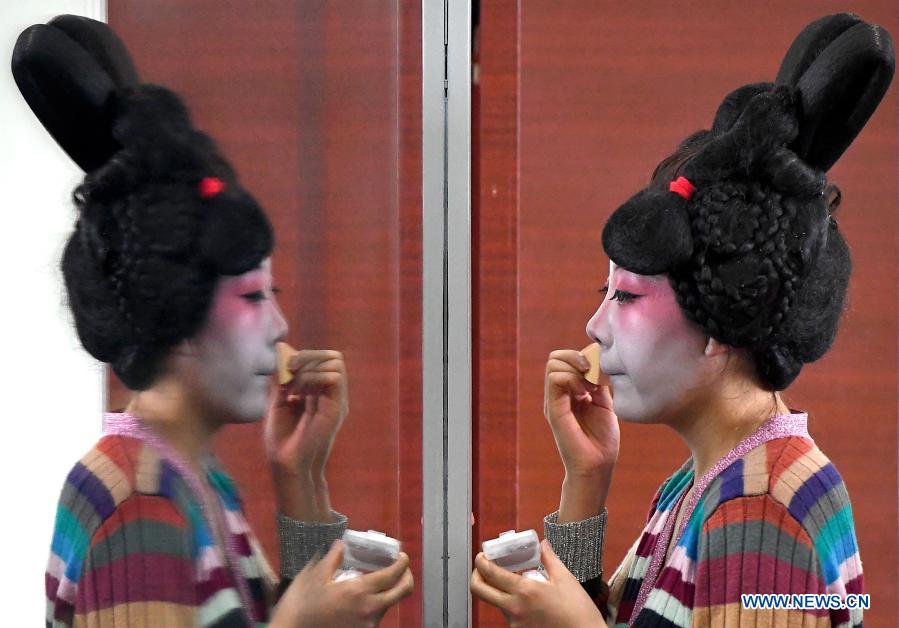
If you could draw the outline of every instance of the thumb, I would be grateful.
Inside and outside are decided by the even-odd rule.
[[[593,405],[606,409],[613,412],[613,395],[611,386],[599,385],[597,390],[591,393],[591,401]]]
[[[548,540],[544,539],[541,543],[541,561],[545,569],[551,580],[558,580],[566,575],[571,576],[571,574],[553,550]]]
[[[316,566],[316,570],[323,572],[328,578],[332,578],[335,571],[339,568],[343,561],[344,548],[342,540],[338,539],[333,542],[329,550]]]

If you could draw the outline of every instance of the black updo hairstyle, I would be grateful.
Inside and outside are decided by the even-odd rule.
[[[73,195],[78,214],[74,230],[65,247],[61,265],[69,302],[81,343],[94,358],[109,364],[128,389],[147,389],[160,375],[165,357],[174,346],[196,334],[206,320],[219,277],[251,271],[270,255],[274,244],[272,227],[254,198],[240,186],[235,173],[208,136],[193,128],[186,107],[175,93],[158,85],[140,84],[123,45],[105,24],[74,16],[62,16],[45,25],[32,26],[20,36],[13,59],[13,71],[24,97],[53,136],[87,173]],[[213,190],[204,192],[203,180],[212,180]]]
[[[884,95],[893,74],[894,60],[890,37],[882,28],[864,23],[854,15],[842,14],[816,20],[800,34],[785,58],[775,83],[748,84],[730,93],[718,109],[711,129],[694,133],[657,167],[649,186],[616,210],[605,225],[601,242],[614,263],[637,274],[667,274],[681,309],[703,332],[721,342],[748,351],[760,382],[770,390],[784,390],[796,377],[804,364],[821,358],[833,342],[843,307],[851,267],[850,254],[833,214],[840,201],[840,190],[828,183],[825,174],[860,131]],[[687,199],[669,189],[670,183],[682,176],[696,189]]]

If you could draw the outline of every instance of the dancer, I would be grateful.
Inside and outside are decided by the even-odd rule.
[[[824,176],[860,131],[880,101],[893,75],[894,57],[888,33],[849,14],[828,16],[809,25],[789,49],[775,82],[745,85],[726,96],[710,129],[691,134],[656,170],[650,185],[614,211],[603,229],[602,243],[611,261],[605,299],[587,325],[587,333],[601,348],[601,365],[614,390],[587,382],[588,362],[578,350],[553,351],[546,368],[545,411],[566,470],[559,510],[546,518],[543,557],[550,583],[535,582],[501,569],[478,555],[471,581],[472,593],[502,609],[514,626],[667,626],[806,625],[861,626],[862,610],[841,607],[850,594],[863,593],[863,579],[849,497],[839,474],[808,434],[806,413],[787,408],[779,393],[797,377],[803,365],[823,357],[835,337],[850,273],[850,256],[834,215],[841,194]],[[619,450],[619,420],[665,425],[673,429],[691,449],[692,457],[663,484],[653,499],[644,530],[607,584],[601,579],[606,500]],[[741,593],[829,594],[827,607],[756,610],[743,607]]]

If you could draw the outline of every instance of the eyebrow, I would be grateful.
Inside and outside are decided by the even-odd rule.
[[[637,281],[643,281],[656,284],[664,282],[667,278],[662,275],[645,275],[622,269],[618,269],[618,272],[624,277]]]
[[[271,275],[260,269],[261,270],[255,270],[233,278],[232,284],[240,289],[249,284],[254,285],[261,282],[267,283],[267,279],[273,281]]]

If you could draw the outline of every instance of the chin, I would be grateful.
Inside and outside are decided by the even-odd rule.
[[[260,413],[258,414],[246,414],[234,416],[228,423],[233,424],[246,424],[259,422],[263,417],[265,413]]]
[[[218,414],[222,419],[222,424],[245,424],[258,422],[265,416],[268,405],[267,397],[266,399],[247,401],[239,403],[223,405],[219,404]]]
[[[622,421],[627,423],[644,424],[652,424],[660,422],[660,412],[646,407],[637,400],[629,399],[627,395],[619,395],[613,398],[613,409],[617,417]]]
[[[234,419],[230,422],[238,424],[254,423],[260,421],[265,416],[267,405],[264,401],[263,403],[250,407],[242,408],[234,414]]]

